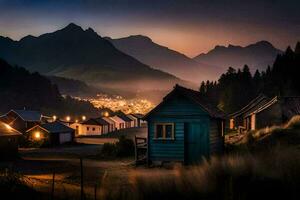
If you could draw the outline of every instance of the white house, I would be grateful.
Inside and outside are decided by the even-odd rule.
[[[132,120],[131,123],[131,127],[138,127],[138,118],[133,115],[130,114],[126,115],[126,116]]]
[[[116,127],[116,125],[115,121],[111,119],[108,117],[102,117],[102,119],[106,121],[108,124],[109,122],[109,130],[107,131],[111,132],[115,131]]]
[[[126,123],[123,119],[116,115],[109,118],[115,122],[115,125],[116,129],[121,130],[119,129],[124,129],[125,127],[125,123]]]
[[[74,129],[75,129],[75,134],[78,135],[100,135],[108,132],[108,125],[104,126],[103,124],[99,123],[99,120],[95,119],[89,119],[85,121],[80,123],[74,123],[69,126]]]

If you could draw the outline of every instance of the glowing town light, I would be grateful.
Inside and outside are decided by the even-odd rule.
[[[53,121],[56,121],[57,117],[56,115],[53,115],[52,119],[53,117]]]
[[[41,135],[40,136],[40,132],[36,131],[38,132],[35,132],[34,136],[36,139],[40,139]]]
[[[104,112],[104,116],[107,117],[109,117],[109,113],[108,112]]]
[[[83,115],[82,118],[83,121],[86,120],[86,116]]]
[[[12,128],[10,125],[6,124],[5,123],[5,127],[9,130],[13,129]]]
[[[78,120],[76,118],[75,122],[78,123]]]
[[[68,115],[66,118],[66,121],[70,121],[71,119],[70,115],[69,117]]]

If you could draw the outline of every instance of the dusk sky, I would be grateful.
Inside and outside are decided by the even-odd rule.
[[[284,49],[289,45],[295,46],[296,41],[300,40],[300,0],[254,0],[250,1],[230,0],[150,0],[146,1],[140,0],[63,0],[52,1],[32,0],[0,0],[0,35],[10,37],[17,40],[29,34],[37,36],[43,33],[55,31],[73,22],[85,28],[91,27],[102,36],[108,36],[116,38],[140,34],[148,36],[158,43],[181,52],[189,56],[195,56],[200,53],[204,53],[218,45],[224,45],[233,44],[242,46],[262,40],[268,40],[280,49]]]

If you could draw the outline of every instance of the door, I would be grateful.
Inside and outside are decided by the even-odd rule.
[[[191,123],[185,123],[185,162],[188,164],[198,163],[201,162],[202,158],[208,156],[209,149],[209,145],[208,130],[205,124],[198,122],[193,122]]]
[[[71,133],[60,133],[59,136],[59,140],[60,144],[66,143],[67,142],[71,142],[72,141],[72,137]]]

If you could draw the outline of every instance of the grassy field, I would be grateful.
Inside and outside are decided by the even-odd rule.
[[[248,133],[233,143],[228,144],[226,155],[214,157],[198,165],[188,166],[175,165],[171,167],[148,168],[144,166],[134,167],[132,158],[112,159],[96,159],[83,153],[84,183],[84,188],[86,199],[94,199],[95,187],[97,192],[97,199],[126,199],[130,200],[145,199],[211,199],[262,199],[298,199],[300,194],[300,118],[294,118],[288,123],[281,126],[268,128]],[[44,152],[22,153],[22,158],[10,164],[1,163],[0,166],[10,166],[30,180],[27,185],[44,198],[49,200],[51,188],[53,171],[56,171],[55,193],[56,199],[80,199],[80,163],[77,154],[64,156],[56,151],[52,152]],[[89,145],[83,145],[81,151],[85,152],[85,148],[89,148]],[[123,132],[129,137],[135,134]],[[92,147],[97,149],[100,145]],[[60,148],[60,152],[65,150]],[[117,134],[113,133],[115,138]]]

